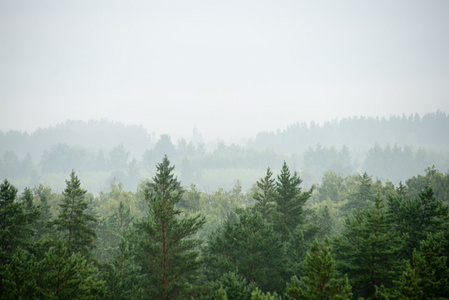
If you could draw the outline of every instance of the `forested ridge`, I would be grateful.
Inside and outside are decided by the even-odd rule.
[[[176,141],[167,134],[157,136],[140,127],[105,121],[70,121],[45,129],[40,129],[32,133],[14,131],[0,132],[0,178],[8,178],[20,189],[42,183],[62,192],[64,185],[59,179],[74,168],[84,179],[84,184],[95,194],[107,189],[112,182],[121,182],[126,190],[134,190],[142,179],[149,178],[154,174],[156,164],[165,153],[177,167],[175,171],[185,186],[196,184],[200,189],[213,190],[220,188],[231,189],[237,181],[247,190],[264,173],[266,166],[272,166],[277,172],[283,161],[287,161],[292,169],[301,172],[304,185],[308,187],[319,182],[325,172],[330,171],[345,175],[365,172],[384,182],[388,180],[397,184],[433,165],[443,172],[447,172],[449,164],[449,115],[439,112],[422,115],[392,116],[387,119],[355,117],[318,125],[314,123],[293,125],[283,131],[259,133],[254,139],[249,139],[240,144],[226,143],[220,140],[205,142],[199,131],[194,129],[190,138],[182,138]]]
[[[5,299],[393,299],[448,299],[449,291],[449,175],[427,166],[423,175],[417,175],[397,184],[375,179],[366,172],[347,175],[326,171],[319,183],[306,188],[299,173],[295,171],[284,161],[276,172],[267,166],[264,175],[246,192],[238,183],[228,190],[220,188],[212,192],[204,191],[194,185],[184,186],[175,175],[175,167],[166,156],[156,165],[152,178],[139,182],[136,192],[125,190],[122,183],[111,183],[109,189],[95,196],[83,188],[82,178],[73,170],[66,175],[64,191],[57,192],[42,184],[19,192],[6,178],[0,185],[0,237],[1,241],[0,274],[0,298]]]

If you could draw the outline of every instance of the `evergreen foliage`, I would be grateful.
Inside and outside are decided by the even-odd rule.
[[[59,239],[55,239],[52,243],[43,260],[39,262],[39,275],[37,278],[38,285],[45,298],[52,299],[101,299],[105,292],[105,282],[101,280],[97,269],[79,252],[73,252],[68,257],[69,250],[66,241]]]
[[[285,268],[284,253],[284,248],[280,240],[279,235],[274,232],[272,226],[263,219],[261,215],[257,212],[253,214],[246,212],[242,212],[236,221],[227,220],[222,228],[210,236],[208,250],[211,255],[210,262],[213,272],[220,274],[228,272],[234,271],[246,278],[249,282],[253,282],[264,291],[281,291],[284,287]]]
[[[245,300],[250,298],[253,291],[256,290],[257,286],[253,281],[248,283],[247,279],[240,275],[233,272],[224,273],[216,282],[217,290],[223,290],[226,294],[227,299]],[[219,292],[223,295],[225,293]],[[219,294],[218,291],[215,295]]]
[[[346,219],[342,235],[335,238],[334,240],[336,255],[340,272],[349,276],[354,295],[357,297],[373,297],[376,292],[376,287],[383,285],[387,288],[393,287],[393,282],[398,276],[402,266],[402,262],[399,257],[401,242],[397,235],[390,228],[387,221],[387,216],[382,199],[376,197],[372,208],[365,211],[357,211]]]
[[[137,227],[141,230],[142,234],[137,255],[139,264],[147,274],[148,278],[146,288],[149,297],[155,299],[172,299],[184,295],[188,287],[189,280],[198,268],[199,264],[197,247],[202,241],[190,237],[198,231],[205,224],[205,219],[199,216],[187,218],[179,218],[181,211],[175,208],[182,198],[182,189],[180,183],[173,174],[173,169],[166,155],[162,162],[157,165],[157,173],[144,193],[150,208],[147,219],[137,223]]]
[[[19,271],[25,262],[22,261],[25,254],[20,251],[20,248],[26,249],[30,246],[33,230],[30,225],[39,217],[39,211],[35,209],[30,198],[29,191],[25,193],[27,200],[18,202],[16,201],[17,189],[6,180],[0,186],[0,276],[0,296],[4,296],[8,291],[7,285],[12,276],[19,276],[27,274],[10,274],[12,267],[10,264],[16,265]],[[16,290],[17,295],[23,293]],[[16,250],[20,252],[16,254]],[[15,288],[19,288],[16,284]],[[18,282],[14,280],[12,282]]]
[[[257,201],[254,206],[254,210],[260,213],[265,220],[271,220],[272,213],[274,209],[276,193],[275,184],[275,179],[271,177],[273,174],[270,168],[267,168],[266,176],[256,183],[258,190],[255,191],[253,198]]]
[[[351,212],[355,210],[367,209],[371,206],[373,197],[372,186],[372,180],[365,171],[360,178],[359,185],[357,189],[356,193],[355,193],[349,197],[349,201],[347,205],[347,209]]]
[[[409,263],[399,282],[399,289],[401,298],[412,299],[447,299],[449,292],[449,269],[447,266],[447,253],[441,253],[441,247],[438,242],[434,239],[433,235],[429,234],[426,240],[421,242],[419,251],[414,249],[411,263]]]
[[[389,218],[393,229],[401,236],[404,242],[403,254],[405,259],[411,259],[412,255],[413,249],[418,249],[421,241],[426,239],[427,234],[430,232],[437,233],[442,230],[449,219],[449,207],[435,197],[431,186],[427,186],[419,193],[418,198],[410,199],[406,199],[399,195],[389,195],[388,200]]]
[[[275,198],[276,204],[276,213],[274,219],[274,229],[282,235],[283,241],[287,240],[290,232],[294,231],[298,225],[304,221],[303,210],[303,206],[312,194],[313,188],[305,192],[301,192],[301,188],[300,185],[302,181],[295,171],[292,175],[290,170],[285,161],[284,162],[280,173],[277,177]]]
[[[216,293],[215,296],[215,300],[226,300],[228,299],[226,291],[221,284],[220,287]]]
[[[308,290],[299,293],[299,299],[315,299],[319,300],[332,299],[350,299],[352,295],[351,292],[351,286],[349,285],[347,276],[339,280],[335,279],[335,271],[334,266],[335,262],[330,251],[330,240],[326,237],[320,245],[316,239],[310,249],[310,251],[307,255],[305,263],[305,276],[304,280]]]
[[[43,296],[38,287],[36,279],[40,275],[37,263],[35,257],[31,256],[27,257],[28,256],[25,251],[19,248],[13,254],[9,263],[2,267],[3,274],[0,296],[1,299],[39,299]]]
[[[448,191],[447,177],[433,168],[426,169],[426,175],[408,180],[397,188],[390,182],[373,181],[367,174],[346,176],[327,172],[316,192],[301,190],[301,179],[284,164],[276,179],[269,168],[263,178],[245,194],[238,182],[230,191],[222,188],[210,193],[192,186],[186,193],[174,174],[174,168],[166,157],[156,166],[157,171],[153,180],[142,181],[137,192],[124,191],[121,183],[111,185],[111,191],[95,198],[82,189],[78,177],[72,172],[63,193],[52,193],[50,188],[40,185],[33,190],[26,189],[18,196],[17,189],[6,180],[0,186],[0,299],[282,299],[350,299],[353,292],[355,299],[448,299],[449,291],[449,211],[444,198]],[[231,148],[222,144],[216,151],[226,159]],[[207,237],[209,242],[201,247],[199,237]],[[335,233],[331,247],[328,236]],[[208,217],[207,226],[199,214]]]
[[[91,224],[96,222],[96,218],[87,212],[88,207],[88,203],[85,198],[87,191],[81,188],[81,183],[74,171],[72,170],[69,180],[66,180],[66,187],[63,193],[64,198],[60,206],[62,210],[55,222],[56,228],[60,232],[63,239],[66,243],[69,257],[74,253],[80,253],[87,257],[91,257],[91,250],[94,246],[93,242],[96,237],[96,233]]]
[[[134,233],[128,233],[124,234],[122,231],[122,238],[118,246],[115,250],[112,262],[105,271],[104,274],[106,281],[106,299],[115,299],[119,300],[124,299],[136,299],[145,297],[145,291],[143,288],[147,279],[145,275],[142,272],[142,268],[137,263],[135,257],[135,244],[132,243],[137,239],[131,235]]]

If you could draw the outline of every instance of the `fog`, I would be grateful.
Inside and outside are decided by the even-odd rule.
[[[108,120],[143,126],[150,132],[170,134],[174,139],[191,136],[195,126],[206,140],[238,141],[244,138],[253,138],[259,131],[274,131],[299,122],[323,122],[351,116],[384,116],[433,112],[437,110],[449,111],[449,25],[447,1],[344,1],[158,1],[2,1],[0,6],[0,130],[25,130],[30,132],[69,120]]]

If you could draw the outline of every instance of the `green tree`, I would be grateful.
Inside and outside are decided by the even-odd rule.
[[[63,193],[64,198],[62,204],[60,204],[62,210],[55,222],[56,228],[62,235],[63,240],[65,241],[67,245],[68,255],[70,256],[74,253],[80,253],[88,258],[91,254],[91,250],[94,246],[93,242],[96,237],[95,231],[92,227],[92,223],[96,222],[96,218],[87,212],[88,207],[88,203],[85,198],[87,191],[81,188],[81,183],[74,171],[72,170],[69,180],[66,180],[66,187]]]
[[[349,197],[349,201],[346,206],[346,209],[350,211],[365,209],[370,207],[372,203],[373,196],[372,187],[372,180],[365,171],[362,176],[361,175],[359,179],[357,191]]]
[[[258,286],[253,282],[248,283],[247,279],[240,275],[233,272],[227,272],[222,275],[215,283],[215,290],[217,290],[215,297],[225,294],[221,291],[224,291],[226,295],[227,299],[244,300],[250,299],[252,293]]]
[[[135,231],[131,230],[125,233],[122,232],[122,238],[119,244],[118,248],[114,249],[114,256],[112,261],[105,272],[106,284],[107,289],[106,294],[107,299],[140,299],[145,297],[144,285],[145,277],[140,266],[137,263],[135,259],[135,254],[136,240]]]
[[[449,207],[443,204],[441,200],[436,199],[432,187],[427,186],[418,194],[418,198],[410,199],[405,199],[399,195],[390,195],[387,199],[389,213],[389,217],[392,228],[404,239],[403,256],[406,259],[411,259],[412,255],[413,249],[418,249],[421,241],[425,240],[428,232],[436,233],[443,230],[449,219]]]
[[[318,300],[333,299],[350,299],[352,295],[347,276],[341,279],[336,280],[336,272],[334,266],[335,262],[331,252],[329,239],[326,236],[320,245],[316,239],[311,246],[310,251],[307,255],[305,262],[305,276],[304,280],[307,287],[306,291],[299,292],[299,299],[314,299]]]
[[[402,262],[399,256],[401,244],[401,240],[390,227],[388,221],[388,214],[384,208],[384,204],[380,197],[376,197],[375,202],[372,208],[368,210],[356,211],[353,215],[348,217],[345,221],[342,235],[335,238],[334,245],[337,261],[337,266],[341,273],[348,274],[351,284],[353,288],[353,292],[356,297],[374,297],[376,292],[376,287],[380,287],[383,285],[387,288],[391,288],[402,267]]]
[[[34,256],[29,256],[25,251],[20,248],[18,248],[11,257],[9,264],[3,266],[3,270],[0,294],[0,299],[38,299],[43,297],[37,285],[36,279],[41,275],[38,269],[38,265]]]
[[[199,253],[195,249],[202,241],[190,237],[198,231],[205,224],[205,219],[199,216],[187,218],[179,218],[181,211],[175,207],[182,199],[182,189],[180,183],[172,173],[174,168],[170,164],[166,155],[162,162],[157,165],[157,173],[145,191],[145,197],[149,203],[150,210],[147,219],[140,222],[136,225],[142,232],[142,239],[139,246],[138,259],[142,268],[148,272],[148,297],[163,299],[172,299],[184,294],[187,290],[189,279],[196,271],[199,264],[198,257]]]
[[[40,274],[37,278],[37,283],[45,298],[50,299],[100,299],[105,291],[105,282],[101,280],[97,269],[80,253],[72,252],[72,255],[66,256],[70,251],[66,246],[66,242],[60,239],[52,240],[52,245],[46,253],[44,259],[39,262],[38,269]]]
[[[274,209],[275,201],[275,179],[271,177],[273,174],[269,167],[267,169],[266,176],[256,183],[258,188],[254,193],[253,198],[257,201],[254,206],[254,210],[260,213],[264,219],[269,220],[271,219],[271,215]]]
[[[280,173],[277,177],[275,202],[276,200],[276,213],[274,223],[275,228],[282,236],[284,241],[288,240],[289,233],[291,233],[295,230],[297,226],[303,222],[303,206],[312,194],[313,188],[306,192],[302,192],[300,185],[303,182],[295,171],[292,175],[285,161],[284,162]]]
[[[411,263],[408,263],[407,268],[400,279],[399,283],[400,299],[447,299],[449,292],[449,270],[446,264],[447,262],[447,253],[442,253],[441,247],[432,234],[429,234],[427,239],[421,242],[419,251],[414,248]]]
[[[36,188],[34,189],[34,193],[36,198],[38,198],[39,202],[38,206],[40,213],[39,217],[36,221],[35,225],[36,233],[37,238],[39,239],[43,238],[52,234],[54,230],[51,223],[52,216],[51,209],[49,202],[49,198],[51,197],[51,190],[49,187],[45,187],[41,184]]]
[[[220,286],[220,287],[217,291],[215,295],[215,300],[226,300],[228,299],[226,291],[223,287],[224,286]]]
[[[234,271],[243,276],[250,282],[253,282],[264,291],[281,291],[284,287],[284,271],[285,263],[283,260],[284,254],[283,246],[280,240],[280,236],[274,232],[272,226],[263,219],[261,215],[257,212],[253,214],[246,212],[242,212],[235,221],[228,219],[223,226],[210,236],[208,250],[212,256],[209,262],[211,267],[216,274],[222,274],[228,272]]]
[[[0,296],[7,292],[6,287],[3,286],[3,279],[8,276],[8,266],[13,260],[17,262],[18,258],[20,260],[24,255],[17,256],[16,253],[20,248],[27,249],[30,244],[33,231],[30,225],[33,224],[38,216],[38,212],[29,201],[16,201],[17,189],[6,180],[0,185],[0,257]]]
[[[129,206],[125,206],[121,200],[119,206],[109,217],[101,219],[98,223],[96,230],[98,237],[95,241],[96,246],[94,252],[95,257],[100,261],[110,263],[114,256],[115,251],[119,245],[123,231],[128,228],[131,224],[133,219],[131,215]]]
[[[270,293],[271,292],[264,293],[257,288],[252,292],[251,296],[251,300],[279,300],[281,299],[277,294],[275,291],[272,296]]]

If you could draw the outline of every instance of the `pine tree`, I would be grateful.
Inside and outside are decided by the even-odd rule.
[[[243,300],[250,299],[252,292],[258,287],[254,282],[250,282],[244,277],[234,272],[226,272],[216,281],[215,285],[218,290],[222,289],[226,294],[227,299]]]
[[[80,253],[72,252],[72,255],[68,256],[69,250],[66,246],[66,242],[60,239],[54,239],[49,249],[46,253],[44,259],[39,262],[38,269],[40,274],[37,278],[37,284],[39,288],[45,296],[42,298],[55,299],[101,299],[105,291],[105,282],[100,279],[98,270]]]
[[[18,261],[16,260],[25,255],[18,257],[15,253],[22,248],[23,250],[27,249],[30,243],[33,231],[30,225],[34,222],[39,215],[30,203],[29,210],[27,212],[27,201],[16,202],[17,189],[6,180],[0,185],[0,297],[7,292],[5,287],[3,287],[3,280],[8,274],[8,266],[13,260]]]
[[[428,232],[437,233],[443,230],[445,225],[449,219],[449,207],[444,205],[442,201],[437,199],[434,195],[432,187],[426,186],[423,191],[419,193],[418,198],[412,199],[405,199],[401,196],[391,194],[388,198],[389,221],[392,227],[404,239],[403,258],[410,260],[412,257],[413,249],[418,249],[421,241],[425,240]]]
[[[81,183],[74,171],[72,171],[70,175],[70,179],[66,181],[66,187],[63,193],[64,198],[63,203],[59,206],[63,209],[55,222],[57,230],[61,232],[63,240],[66,242],[69,256],[75,253],[80,253],[87,257],[91,257],[91,249],[95,246],[93,244],[96,234],[92,227],[92,223],[96,222],[96,218],[87,212],[88,207],[88,203],[85,199],[87,191],[81,188]]]
[[[371,188],[372,186],[372,180],[365,171],[360,178],[360,182],[356,193],[351,196],[348,203],[347,202],[346,208],[349,212],[356,210],[366,209],[370,207],[372,203],[373,195]]]
[[[98,260],[103,262],[110,263],[113,259],[115,250],[118,248],[121,238],[123,231],[130,226],[132,219],[129,206],[126,208],[122,201],[120,201],[118,209],[112,213],[109,217],[101,219],[98,223],[97,230],[98,237],[95,241],[96,247],[93,253]]]
[[[383,285],[387,288],[391,288],[402,267],[402,263],[399,257],[401,242],[399,238],[390,228],[387,221],[388,215],[384,208],[383,201],[377,196],[373,207],[369,210],[365,211],[356,211],[354,215],[347,218],[344,225],[343,234],[335,239],[335,250],[338,263],[337,265],[342,274],[348,274],[351,284],[353,288],[353,292],[356,297],[373,297],[376,292],[376,287],[380,287]]]
[[[199,264],[198,257],[199,253],[195,249],[202,241],[189,237],[196,233],[205,224],[205,219],[199,216],[187,218],[180,218],[181,211],[174,207],[181,201],[182,191],[180,183],[172,173],[174,168],[170,164],[169,159],[165,156],[162,162],[157,165],[157,173],[145,191],[145,197],[149,203],[150,210],[147,218],[136,225],[142,232],[142,240],[140,244],[138,255],[139,262],[143,269],[147,271],[149,281],[147,286],[150,297],[156,299],[171,299],[183,294],[187,288],[190,277],[195,273]]]
[[[38,206],[40,213],[39,217],[36,221],[35,225],[37,240],[53,234],[54,230],[51,223],[52,215],[48,201],[51,194],[51,189],[48,187],[44,188],[43,184],[38,186],[38,187],[34,189],[34,193],[38,198],[40,202]]]
[[[270,221],[272,212],[274,208],[275,202],[275,183],[274,185],[275,180],[272,176],[272,172],[269,167],[267,169],[266,176],[256,183],[258,188],[252,197],[257,201],[254,206],[254,210],[260,213],[264,219]]]
[[[293,233],[297,226],[303,222],[303,206],[310,197],[313,190],[313,188],[305,192],[301,192],[300,184],[303,182],[299,177],[296,172],[292,175],[285,161],[284,162],[281,171],[277,178],[276,187],[276,194],[275,198],[276,202],[276,213],[274,222],[277,232],[281,233],[284,241],[288,239],[290,233]]]
[[[334,261],[333,256],[330,251],[330,244],[329,240],[326,236],[320,245],[317,240],[313,241],[310,251],[307,255],[305,263],[305,276],[304,280],[308,290],[305,292],[299,293],[301,299],[314,299],[318,300],[333,299],[350,299],[352,295],[351,292],[351,286],[349,285],[347,276],[338,280],[335,277]]]
[[[124,234],[122,232],[122,238],[117,249],[115,249],[115,255],[109,268],[107,269],[105,274],[107,286],[106,299],[141,299],[145,297],[144,285],[145,277],[143,274],[142,269],[136,262],[134,258],[136,243],[135,231],[131,231]]]
[[[272,226],[263,219],[261,215],[257,212],[253,214],[247,212],[243,212],[238,216],[238,220],[234,221],[228,219],[222,227],[210,237],[209,241],[208,250],[212,257],[210,266],[216,273],[221,274],[227,272],[235,271],[246,278],[249,282],[253,282],[264,291],[278,291],[283,290],[285,284],[283,271],[285,266],[283,245],[280,240],[280,236],[274,232]]]
[[[0,298],[3,299],[37,299],[42,298],[42,294],[37,286],[36,278],[37,278],[41,275],[38,269],[36,259],[32,256],[27,255],[25,251],[19,248],[14,253],[8,265],[5,266],[1,287]]]
[[[399,282],[399,288],[401,296],[407,299],[445,299],[449,294],[449,269],[446,264],[447,260],[447,253],[442,253],[440,244],[434,239],[433,234],[429,234],[427,240],[422,241],[419,250],[414,249],[411,263],[409,263]]]

